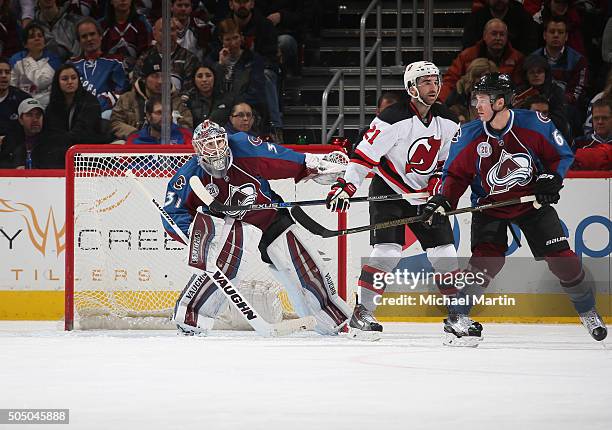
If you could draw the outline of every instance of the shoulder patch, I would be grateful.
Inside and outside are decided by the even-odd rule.
[[[541,112],[537,111],[536,112],[537,117],[541,122],[546,123],[547,123],[551,121],[548,117],[544,116]]]
[[[258,146],[262,144],[263,142],[259,137],[248,135],[248,141],[254,146]]]
[[[187,182],[185,177],[183,176],[185,175],[180,175],[172,186],[175,190],[182,190],[185,185]]]
[[[451,141],[451,144],[457,143],[459,140],[461,136],[462,131],[462,127],[459,127],[457,131],[453,137]]]

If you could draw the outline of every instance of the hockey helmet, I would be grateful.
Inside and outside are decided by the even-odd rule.
[[[198,125],[194,131],[192,140],[192,144],[197,155],[201,166],[207,173],[216,178],[224,178],[231,164],[231,152],[229,147],[227,134],[224,128],[209,120],[206,120]]]
[[[514,84],[508,74],[495,72],[483,75],[473,86],[472,95],[483,94],[489,95],[491,104],[495,103],[500,98],[504,98],[505,107],[510,108],[512,107],[512,102],[515,90]]]
[[[427,61],[418,61],[410,64],[406,67],[404,75],[404,84],[406,90],[412,98],[417,98],[421,103],[425,104],[421,98],[417,88],[418,79],[425,76],[437,76],[439,85],[441,88],[442,82],[440,72],[438,68],[434,63]],[[414,88],[414,90],[410,89]]]

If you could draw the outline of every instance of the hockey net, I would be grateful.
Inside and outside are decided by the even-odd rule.
[[[183,245],[173,240],[163,229],[158,211],[135,181],[139,181],[160,205],[164,205],[167,182],[192,155],[191,147],[169,146],[136,146],[99,145],[73,147],[67,154],[66,179],[67,229],[65,329],[157,329],[174,328],[170,318],[176,299],[191,275],[185,262]],[[281,319],[294,317],[293,310],[286,294],[261,260],[256,245],[253,253],[249,253],[243,260],[246,276],[239,287],[263,316]],[[323,241],[310,236],[309,241],[319,250],[334,276],[342,296],[346,286],[346,242],[344,238]],[[270,181],[274,190],[286,200],[321,199],[329,188],[312,182],[296,184],[291,180]],[[229,311],[219,318],[216,328],[249,328],[238,315]],[[326,145],[305,145],[291,148],[307,152],[326,153],[338,148]],[[325,207],[308,210],[315,215]]]

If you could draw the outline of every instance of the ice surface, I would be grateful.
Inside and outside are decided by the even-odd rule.
[[[281,339],[263,339],[250,332],[218,332],[209,338],[179,337],[173,332],[62,332],[58,323],[0,322],[0,408],[70,408],[70,425],[38,426],[43,429],[57,428],[86,429],[183,429],[190,425],[202,430],[233,429],[358,429],[476,429],[612,429],[612,350],[592,340],[581,325],[505,325],[485,324],[485,341],[476,349],[442,347],[441,324],[386,324],[382,341],[370,344],[341,338],[324,338],[312,333]],[[26,425],[19,428],[38,428]]]

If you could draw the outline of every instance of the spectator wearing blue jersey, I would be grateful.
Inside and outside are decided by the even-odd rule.
[[[98,99],[102,110],[102,118],[110,119],[111,112],[120,95],[129,88],[129,83],[121,61],[119,57],[103,54],[101,49],[102,39],[102,30],[98,22],[90,17],[85,17],[77,23],[76,30],[81,48],[81,56],[73,58],[71,62],[75,65],[81,77],[81,83],[84,88]]]
[[[189,129],[179,126],[172,122],[171,127],[170,142],[161,142],[162,112],[162,104],[160,95],[152,95],[145,103],[145,110],[146,122],[142,129],[129,135],[126,144],[158,144],[191,145],[192,137],[192,133]]]
[[[47,49],[45,31],[43,27],[37,22],[31,22],[23,31],[23,37],[25,49],[13,55],[10,59],[12,69],[11,74],[11,85],[21,89],[40,102],[43,107],[48,106],[52,80],[55,72],[61,64],[60,58],[49,50]]]

